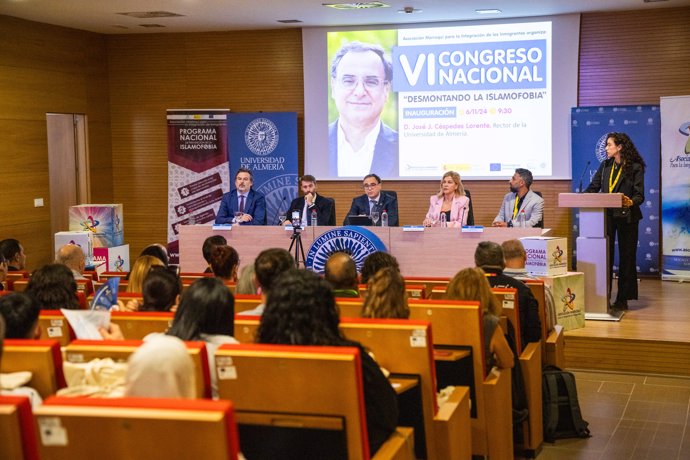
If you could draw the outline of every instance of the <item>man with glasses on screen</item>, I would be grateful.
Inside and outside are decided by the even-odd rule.
[[[381,191],[382,185],[380,177],[375,174],[370,174],[364,177],[363,184],[364,194],[354,198],[351,207],[344,220],[343,225],[351,225],[349,216],[368,216],[372,217],[372,223],[376,226],[381,226],[381,215],[385,209],[388,216],[388,226],[399,226],[397,196],[393,192]]]
[[[392,76],[392,65],[384,55],[383,49],[380,45],[351,42],[346,44],[336,53],[331,65],[331,94],[339,113],[339,118],[329,125],[329,167],[332,175],[342,177],[360,176],[376,171],[385,177],[398,177],[398,133],[386,125],[381,120],[381,115],[389,95]]]

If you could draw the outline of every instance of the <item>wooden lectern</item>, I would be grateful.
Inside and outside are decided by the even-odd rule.
[[[559,193],[559,207],[574,208],[579,208],[579,236],[576,241],[577,253],[577,270],[585,274],[585,319],[596,320],[619,321],[624,312],[620,311],[609,311],[609,298],[610,288],[608,276],[608,242],[606,234],[606,208],[621,208],[623,203],[623,193]]]

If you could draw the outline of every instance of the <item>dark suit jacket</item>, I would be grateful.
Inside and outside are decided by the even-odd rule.
[[[374,153],[371,168],[369,173],[373,173],[385,178],[399,178],[399,172],[398,133],[381,122],[381,128],[374,149]],[[339,172],[337,170],[338,142],[337,136],[338,130],[337,120],[329,125],[329,172],[332,177],[337,177]]]
[[[265,198],[263,194],[250,189],[245,200],[244,212],[248,214],[252,215],[252,220],[242,225],[266,225],[266,207]],[[218,213],[215,220],[215,224],[223,224],[232,223],[235,212],[239,211],[238,206],[238,194],[235,188],[232,191],[223,195]]]
[[[388,226],[399,226],[397,197],[382,190],[381,192],[377,208],[380,212],[387,211],[388,215]],[[369,215],[369,199],[367,195],[363,194],[353,199],[351,207],[344,220],[343,225],[349,225],[349,221],[347,216],[354,215]],[[376,226],[381,226],[381,220],[379,219]]]
[[[335,204],[333,199],[322,196],[317,193],[314,203],[307,211],[307,217],[308,225],[312,225],[311,220],[311,210],[316,207],[318,224],[323,225],[335,226]],[[304,208],[305,200],[303,195],[292,200],[286,216],[288,220],[290,219],[293,211],[297,211],[301,214]]]
[[[541,338],[541,321],[539,316],[538,303],[531,291],[523,282],[507,275],[503,274],[502,270],[497,270],[489,268],[484,268],[485,272],[495,275],[493,276],[488,276],[487,279],[492,287],[505,287],[517,289],[521,340],[523,348],[530,342],[538,342]]]
[[[644,202],[644,172],[641,163],[632,163],[632,175],[626,175],[623,171],[612,193],[622,193],[633,201],[633,206],[629,208],[615,208],[606,210],[611,217],[624,219],[629,223],[636,222],[642,219],[642,213],[639,206]],[[614,161],[613,157],[605,160],[601,163],[590,184],[584,192],[587,193],[598,193],[596,192],[609,193],[608,184]]]

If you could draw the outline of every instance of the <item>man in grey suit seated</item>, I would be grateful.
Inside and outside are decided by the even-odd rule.
[[[355,197],[352,201],[351,207],[344,220],[343,225],[350,225],[349,216],[370,216],[372,211],[378,211],[381,215],[385,210],[388,215],[388,226],[399,226],[397,197],[392,193],[382,191],[382,185],[380,177],[375,174],[369,174],[363,178],[363,187],[365,194]],[[381,226],[381,218],[373,225]]]
[[[510,192],[505,195],[500,209],[492,224],[495,227],[512,227],[514,221],[517,221],[520,214],[524,213],[525,219],[525,227],[533,227],[542,222],[544,201],[539,195],[531,191],[530,187],[533,181],[532,173],[528,169],[517,168],[509,182],[510,186]]]

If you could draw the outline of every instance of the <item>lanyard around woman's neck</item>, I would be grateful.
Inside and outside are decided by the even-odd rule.
[[[614,173],[616,164],[614,160],[612,166],[609,179],[609,193],[612,193],[620,178],[622,172],[623,166],[623,164],[621,163],[616,176],[614,180]]]

